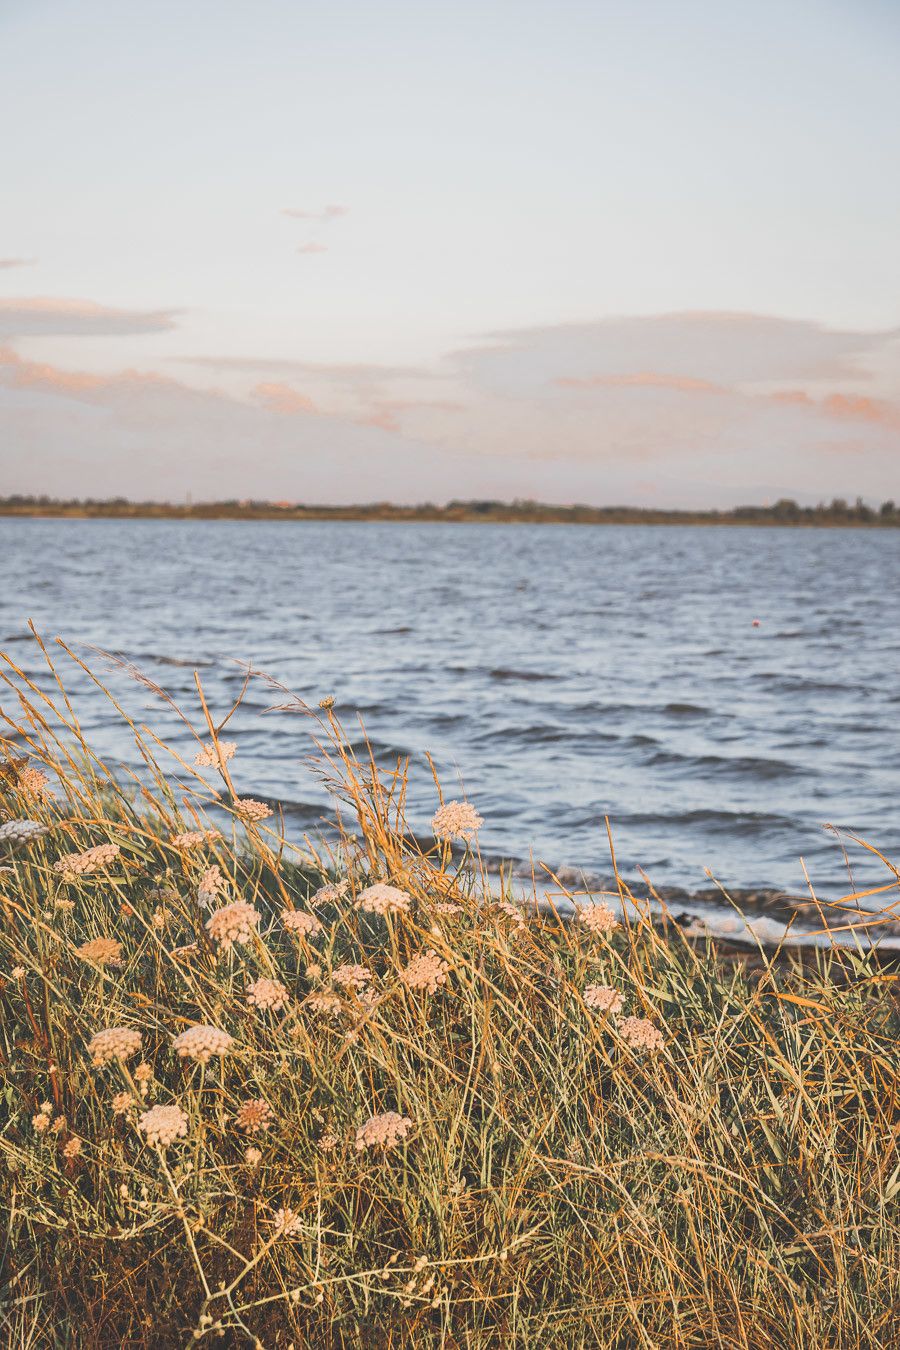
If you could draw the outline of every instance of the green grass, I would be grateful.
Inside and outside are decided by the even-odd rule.
[[[605,935],[546,911],[518,919],[493,897],[476,849],[418,846],[405,826],[406,774],[354,756],[331,710],[309,713],[320,747],[318,762],[353,818],[356,841],[320,857],[291,850],[275,820],[241,821],[241,754],[202,775],[183,760],[174,779],[160,765],[172,760],[148,732],[133,728],[147,763],[142,785],[116,780],[84,738],[60,678],[50,697],[7,660],[3,757],[28,759],[0,776],[0,819],[38,819],[50,830],[34,842],[0,844],[0,1167],[3,1215],[0,1341],[7,1346],[524,1347],[880,1347],[900,1344],[900,1180],[896,974],[868,948],[740,962],[656,919],[622,885],[625,921]],[[228,883],[219,903],[242,899],[259,911],[256,935],[226,953],[207,935],[198,880],[215,863]],[[229,1052],[203,1065],[176,1056],[172,1039],[193,1023],[213,1025],[234,1038]],[[118,1025],[141,1032],[141,1055],[96,1068],[87,1047],[95,1031]],[[186,1113],[187,1134],[164,1149],[149,1147],[138,1125],[144,1111],[174,1103]],[[306,939],[286,930],[280,916],[338,877],[347,891],[316,908],[322,931]],[[371,1116],[392,1110],[413,1123],[392,1149],[358,1150],[355,1133]],[[370,882],[387,881],[410,896],[410,911],[382,917],[361,912],[355,900]],[[401,974],[412,957],[431,950],[447,963],[447,980],[434,994],[408,989]],[[61,856],[109,842],[120,852],[95,872],[64,876],[52,866]],[[262,977],[283,983],[289,1003],[274,1013],[247,1004],[247,985]],[[648,1019],[663,1035],[659,1050],[634,1049],[623,1034],[623,1015]],[[197,743],[217,741],[232,710],[208,710],[198,681]],[[334,985],[330,973],[347,961],[370,970],[370,1000]],[[234,1120],[243,1103],[257,1098],[271,1107],[271,1128],[251,1137]],[[585,1006],[588,985],[611,985],[624,999],[619,1018]],[[99,965],[76,950],[97,937],[121,943],[121,965]],[[212,823],[222,835],[196,847],[176,847],[173,836]],[[321,990],[336,990],[337,1012],[322,1016],[304,1001]],[[280,1236],[271,1224],[277,1208],[292,1210],[294,1233]],[[883,904],[897,903],[898,874],[887,869]],[[44,771],[55,796],[40,795],[29,766]]]

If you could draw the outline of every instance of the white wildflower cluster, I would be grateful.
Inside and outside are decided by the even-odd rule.
[[[361,911],[383,916],[395,912],[401,913],[409,911],[411,899],[407,893],[396,887],[383,883],[375,883],[363,889],[357,897],[356,906]]]
[[[371,973],[367,968],[361,965],[352,963],[343,963],[333,970],[332,977],[333,982],[343,988],[356,990],[366,985],[372,978]]]
[[[618,1032],[627,1045],[633,1049],[640,1050],[656,1051],[662,1048],[664,1044],[664,1038],[662,1034],[652,1021],[646,1018],[629,1016],[619,1020],[617,1027]]]
[[[250,1005],[265,1010],[277,1011],[287,1006],[289,999],[288,990],[281,981],[262,977],[249,985],[247,992],[247,1000]]]
[[[302,1217],[290,1208],[280,1207],[274,1212],[271,1222],[273,1231],[277,1236],[292,1237],[301,1236],[303,1229]]]
[[[432,995],[437,992],[438,988],[446,983],[449,966],[447,962],[431,949],[412,958],[400,974],[400,979],[410,990],[427,992]]]
[[[308,904],[314,909],[326,905],[335,905],[346,896],[350,884],[346,881],[335,883],[329,883],[319,888],[309,897]]]
[[[433,835],[438,839],[448,841],[458,839],[467,842],[473,841],[483,821],[473,806],[467,802],[452,801],[442,805],[436,812],[431,822]]]
[[[618,927],[618,922],[611,908],[604,901],[591,905],[578,907],[576,912],[578,921],[594,935],[599,936],[609,934]]]
[[[373,1116],[357,1129],[355,1137],[355,1147],[359,1151],[375,1148],[390,1149],[400,1144],[406,1137],[413,1125],[412,1120],[393,1111],[390,1111]]]
[[[243,1103],[235,1115],[235,1122],[239,1128],[250,1134],[254,1134],[269,1129],[274,1118],[272,1110],[268,1103],[262,1098],[248,1100]]]
[[[198,847],[206,843],[210,843],[222,837],[219,829],[211,828],[210,829],[186,831],[176,834],[171,838],[171,842],[174,847],[182,849],[189,849]]]
[[[282,912],[281,917],[282,924],[287,930],[308,938],[316,935],[321,931],[322,925],[316,917],[303,910],[297,909],[287,909]]]
[[[112,1061],[125,1061],[140,1051],[142,1044],[142,1034],[135,1029],[127,1027],[113,1027],[98,1031],[93,1035],[87,1047],[95,1066],[99,1067]]]
[[[239,817],[246,822],[258,822],[273,816],[273,809],[265,803],[251,798],[239,798],[234,800],[234,808]]]
[[[217,766],[222,762],[230,761],[234,757],[236,750],[236,743],[228,741],[218,741],[202,746],[194,758],[194,765],[198,767],[212,767]]]
[[[332,992],[327,990],[310,992],[303,1001],[304,1005],[309,1008],[312,1012],[321,1016],[337,1016],[341,1013],[343,1006],[340,998]]]
[[[219,896],[226,890],[227,884],[218,864],[213,864],[204,870],[199,880],[197,900],[201,908],[210,909],[216,902]]]
[[[138,1128],[145,1135],[148,1145],[159,1148],[166,1148],[180,1137],[186,1136],[188,1128],[188,1118],[177,1104],[171,1105],[157,1105],[142,1113],[139,1119]]]
[[[614,1016],[618,1014],[624,1005],[624,999],[621,993],[613,987],[599,984],[591,984],[586,987],[583,994],[584,1002],[588,1008]]]
[[[39,822],[29,819],[11,819],[0,826],[0,843],[10,843],[14,845],[20,845],[27,844],[46,835],[49,831],[49,827]]]
[[[95,846],[80,853],[70,853],[59,858],[53,865],[54,873],[66,875],[79,875],[92,873],[107,865],[120,854],[120,848],[117,844],[108,843]]]
[[[224,1056],[233,1044],[233,1038],[221,1029],[208,1025],[198,1024],[189,1027],[174,1038],[173,1047],[180,1058],[190,1058],[201,1064],[207,1064],[213,1055]]]
[[[208,935],[227,952],[234,944],[243,945],[251,941],[260,920],[260,914],[253,905],[243,901],[236,901],[213,912],[205,925]]]

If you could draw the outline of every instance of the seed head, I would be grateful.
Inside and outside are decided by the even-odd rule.
[[[199,1024],[189,1027],[173,1039],[173,1047],[180,1058],[190,1058],[201,1064],[207,1064],[213,1055],[224,1056],[233,1044],[233,1039],[229,1034],[214,1026]]]
[[[372,978],[370,971],[362,965],[350,963],[343,963],[332,972],[332,979],[334,983],[343,988],[356,990],[366,985]]]
[[[94,963],[101,966],[121,960],[122,946],[120,942],[112,938],[99,937],[86,942],[75,949],[75,953],[82,961]]]
[[[431,994],[436,993],[439,987],[446,983],[449,967],[448,963],[431,949],[412,958],[400,975],[402,982],[411,990],[425,991]]]
[[[221,837],[221,832],[217,829],[211,828],[204,830],[183,831],[172,836],[171,842],[174,847],[182,849],[189,849],[197,847],[203,844],[212,842]]]
[[[591,984],[586,987],[583,994],[584,1003],[589,1008],[615,1016],[620,1012],[624,1004],[623,996],[613,987],[597,984]]]
[[[219,741],[215,743],[210,743],[201,747],[194,759],[194,765],[198,767],[209,767],[218,766],[220,762],[230,761],[234,757],[236,750],[236,743],[228,741]]]
[[[605,935],[611,932],[619,925],[611,908],[603,902],[577,908],[577,919],[593,934],[597,936]]]
[[[289,1000],[288,992],[285,986],[279,981],[267,978],[259,978],[248,987],[247,998],[250,1005],[262,1009],[277,1011],[285,1007]]]
[[[471,804],[467,802],[452,801],[442,805],[436,812],[432,820],[432,832],[436,838],[447,841],[455,839],[471,842],[475,837],[483,821]]]
[[[235,810],[239,817],[246,822],[256,822],[264,820],[273,815],[273,810],[265,803],[251,798],[235,799],[234,804]]]
[[[322,925],[316,917],[303,910],[297,909],[285,909],[281,915],[282,924],[288,930],[308,938],[313,937],[321,931]]]
[[[93,873],[109,864],[120,852],[119,845],[107,843],[92,847],[80,853],[70,853],[59,858],[53,865],[54,873],[66,875],[81,875]]]
[[[236,1123],[239,1128],[250,1134],[254,1134],[268,1130],[274,1118],[271,1108],[263,1098],[247,1100],[241,1106],[235,1116]]]
[[[123,1062],[141,1051],[142,1034],[134,1028],[120,1026],[99,1030],[92,1037],[87,1047],[96,1068],[114,1061]]]
[[[279,1208],[274,1212],[271,1222],[274,1232],[280,1236],[289,1237],[299,1236],[302,1232],[303,1226],[302,1219],[296,1212],[289,1208]]]
[[[633,1049],[653,1051],[659,1050],[664,1044],[664,1036],[650,1019],[635,1017],[625,1017],[618,1022],[618,1030],[623,1040]]]
[[[339,1015],[343,1006],[340,998],[328,990],[310,992],[302,1002],[314,1013],[323,1016],[335,1017]]]
[[[188,1118],[177,1103],[172,1105],[157,1105],[142,1113],[138,1123],[139,1130],[144,1134],[149,1145],[164,1149],[174,1142],[177,1138],[186,1136],[188,1127]]]
[[[366,1123],[357,1129],[355,1139],[355,1146],[358,1151],[374,1148],[391,1149],[403,1141],[413,1124],[412,1120],[393,1111],[389,1111],[371,1117]]]
[[[27,844],[49,833],[49,827],[39,822],[28,819],[12,819],[0,826],[0,843],[5,842],[17,845]]]

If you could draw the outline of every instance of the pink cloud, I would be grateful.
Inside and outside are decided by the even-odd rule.
[[[768,397],[780,405],[804,407],[836,420],[853,422],[858,421],[891,428],[900,427],[900,407],[888,401],[856,394],[834,393],[818,401],[802,390],[777,391]]]
[[[161,386],[174,383],[159,375],[126,370],[110,375],[105,375],[79,371],[67,371],[49,364],[26,360],[9,348],[0,348],[0,367],[6,367],[9,373],[5,382],[9,387],[17,389],[36,389],[47,392],[76,397],[139,386]]]
[[[301,209],[283,208],[282,214],[294,219],[318,221],[325,222],[340,218],[349,214],[350,207],[338,204],[330,204],[318,211],[312,211]]]
[[[33,258],[28,258],[14,257],[12,258],[0,258],[0,270],[5,270],[32,265],[34,265],[37,260]]]
[[[253,392],[270,411],[284,415],[315,414],[319,411],[311,399],[281,382],[264,382],[255,386]]]
[[[627,374],[602,374],[585,377],[558,377],[554,381],[559,387],[577,389],[606,388],[650,388],[672,390],[688,393],[722,393],[727,392],[724,387],[708,380],[699,378],[646,371]]]
[[[301,245],[296,250],[298,254],[319,254],[328,251],[327,246],[319,242],[312,241]]]

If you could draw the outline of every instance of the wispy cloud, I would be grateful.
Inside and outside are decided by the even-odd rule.
[[[292,208],[282,208],[282,214],[293,219],[323,223],[332,221],[345,216],[349,214],[350,208],[344,205],[336,204],[330,204],[318,210],[312,210]]]
[[[76,336],[144,334],[167,331],[176,328],[177,310],[126,310],[108,307],[87,300],[45,297],[0,298],[0,338],[51,336],[63,335]]]
[[[0,258],[0,270],[6,270],[29,266],[35,264],[38,259],[32,258],[13,257],[11,258]]]
[[[726,392],[723,386],[705,379],[645,371],[640,372],[582,377],[559,377],[553,382],[562,388],[577,389],[622,388],[673,390],[686,393],[721,393]]]
[[[320,254],[328,251],[327,246],[319,242],[311,241],[298,246],[296,250],[298,254]]]
[[[283,415],[306,414],[315,414],[319,411],[312,399],[282,382],[265,382],[257,385],[252,392],[270,411]]]

